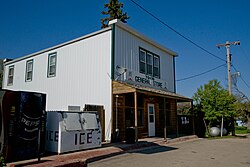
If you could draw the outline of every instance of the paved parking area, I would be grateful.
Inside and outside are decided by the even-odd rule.
[[[103,166],[115,167],[119,166],[120,167],[134,166],[139,167],[161,167],[165,166],[172,167],[222,167],[250,167],[250,138],[242,139],[234,138],[232,139],[203,139],[179,143],[170,144],[151,147],[146,148],[131,152],[94,162],[88,164],[88,167],[105,167]]]

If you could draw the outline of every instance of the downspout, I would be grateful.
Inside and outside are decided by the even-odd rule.
[[[193,135],[195,135],[195,117],[193,104],[193,100],[192,99],[191,104],[192,118],[192,123],[193,131]]]
[[[162,97],[164,98],[164,105],[163,106],[164,110],[163,108],[164,112],[164,140],[167,141],[167,128],[166,123],[167,125],[166,120],[166,97]]]
[[[174,80],[174,93],[176,93],[176,77],[175,74],[176,76],[175,67],[175,57],[173,55],[173,66]]]
[[[114,80],[114,73],[115,59],[115,24],[112,24],[112,35],[111,39],[112,37],[111,42],[111,80]]]
[[[176,109],[175,107],[176,113],[176,125],[177,123],[176,128],[176,137],[179,137],[179,122],[177,108],[177,100],[175,100],[175,105]]]
[[[114,103],[113,88],[114,72],[114,64],[115,60],[114,62],[115,56],[115,24],[112,24],[111,27],[112,28],[111,31],[111,77],[110,75],[111,79],[111,126],[110,130],[111,134],[111,142],[114,142],[112,141],[114,138],[112,140],[112,136],[114,135],[113,131],[114,127],[113,128],[114,121],[113,123],[114,119]]]

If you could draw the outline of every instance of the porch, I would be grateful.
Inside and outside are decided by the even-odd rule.
[[[152,88],[121,82],[113,81],[113,100],[112,129],[112,141],[122,141],[126,140],[126,132],[129,128],[133,127],[135,134],[135,140],[150,137],[162,137],[167,139],[167,136],[171,135],[179,136],[179,129],[177,111],[177,103],[182,102],[190,102],[192,105],[192,99],[169,92]],[[193,119],[191,119],[192,129],[190,130],[193,135],[194,133],[194,126]]]

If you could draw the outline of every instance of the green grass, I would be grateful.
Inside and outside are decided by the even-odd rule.
[[[250,129],[247,129],[247,127],[235,127],[235,134],[250,134]]]
[[[210,140],[217,139],[221,139],[234,138],[239,138],[243,139],[247,137],[245,136],[236,136],[238,135],[234,136],[228,135],[226,136],[224,136],[220,137],[221,136],[213,137],[209,137],[206,139],[212,139]]]

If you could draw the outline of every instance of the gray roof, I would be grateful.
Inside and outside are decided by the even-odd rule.
[[[125,82],[118,81],[120,82],[118,83],[120,83],[131,88],[133,88],[140,92],[141,91],[142,93],[145,92],[151,93],[156,95],[165,97],[173,99],[175,99],[179,102],[189,102],[193,101],[193,99],[186,97],[182,95],[176,94],[177,93],[161,90],[156,89],[144,86],[132,84]]]

